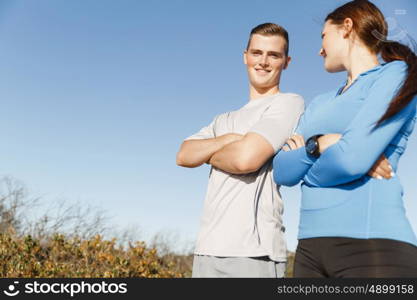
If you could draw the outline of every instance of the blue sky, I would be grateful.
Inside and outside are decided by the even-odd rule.
[[[186,169],[175,166],[175,155],[183,139],[209,123],[216,114],[237,109],[248,101],[248,84],[242,55],[250,30],[259,23],[272,22],[285,26],[290,34],[290,54],[294,59],[281,80],[281,91],[300,93],[308,104],[315,95],[331,89],[343,82],[345,73],[327,74],[323,68],[322,60],[318,55],[322,22],[327,13],[345,1],[316,0],[268,1],[174,1],[42,0],[34,1],[0,0],[0,88],[1,104],[0,132],[2,137],[0,176],[10,175],[24,182],[33,193],[52,203],[60,198],[100,207],[113,216],[112,223],[118,226],[138,226],[146,238],[160,230],[175,232],[187,240],[194,240],[197,234],[206,188],[209,168],[205,166],[195,169]],[[417,138],[415,133],[410,139],[408,149],[401,162],[398,175],[402,180],[405,192],[404,200],[413,229],[417,230],[417,174]],[[417,39],[416,13],[417,2],[413,0],[385,1],[374,1],[396,27],[390,32],[393,37],[404,31]],[[285,205],[285,220],[289,250],[295,250],[298,221],[299,187],[282,189]]]

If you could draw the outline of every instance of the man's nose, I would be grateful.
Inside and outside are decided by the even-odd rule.
[[[268,61],[268,57],[267,55],[263,55],[260,62],[261,65],[266,66],[270,63]]]
[[[319,53],[317,53],[321,56],[324,56],[325,52],[323,48],[320,48]]]

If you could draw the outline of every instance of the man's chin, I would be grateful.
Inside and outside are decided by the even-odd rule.
[[[251,81],[254,86],[265,87],[269,86],[270,84],[270,80],[269,80],[265,78],[257,78]]]
[[[277,86],[278,83],[277,83],[273,85],[272,86],[269,82],[268,84],[264,83],[252,83],[253,88],[255,88],[257,90],[268,90],[272,88]]]

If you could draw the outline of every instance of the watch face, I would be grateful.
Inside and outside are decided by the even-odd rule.
[[[307,142],[305,148],[306,146],[306,151],[311,154],[313,154],[315,152],[316,146],[316,141],[313,139],[309,139]]]

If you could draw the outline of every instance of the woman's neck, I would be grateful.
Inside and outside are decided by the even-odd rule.
[[[348,75],[348,80],[347,85],[349,85],[362,73],[368,70],[373,68],[379,64],[378,58],[376,54],[370,52],[366,47],[363,46],[353,47],[349,57],[349,61],[346,68]]]

